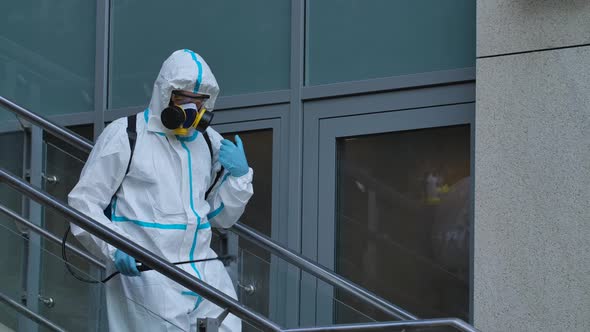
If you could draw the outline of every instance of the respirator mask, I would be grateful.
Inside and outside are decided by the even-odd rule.
[[[196,97],[186,95],[175,91],[173,97],[170,101],[169,106],[161,112],[161,123],[167,128],[173,131],[175,135],[185,136],[189,134],[189,129],[193,128],[202,133],[208,128],[213,118],[213,112],[207,110],[201,105],[208,96],[203,96],[203,95]],[[177,104],[175,100],[182,100],[182,104]]]

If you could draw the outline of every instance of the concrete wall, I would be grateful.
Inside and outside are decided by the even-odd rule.
[[[590,331],[590,0],[479,0],[477,17],[478,39],[475,169],[475,248],[474,313],[475,325],[483,331]]]

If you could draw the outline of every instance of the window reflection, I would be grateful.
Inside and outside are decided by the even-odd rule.
[[[466,125],[449,127],[408,131],[339,139],[338,144],[338,194],[336,242],[336,268],[338,272],[411,312],[423,317],[468,317],[469,276],[470,200],[470,128]],[[337,298],[352,304],[374,317],[386,319],[373,309],[337,292]],[[336,321],[350,322],[357,318],[341,313],[336,305]]]

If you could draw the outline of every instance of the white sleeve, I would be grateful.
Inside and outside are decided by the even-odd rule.
[[[253,187],[252,183],[253,175],[253,171],[250,167],[248,173],[240,177],[231,176],[227,170],[224,170],[216,185],[212,190],[207,200],[211,208],[207,216],[208,219],[215,227],[228,228],[238,221],[244,211],[247,204],[250,198],[253,194]],[[214,173],[221,169],[218,159],[220,144],[223,137],[212,129],[208,131],[211,141],[213,153],[213,166],[212,168]]]
[[[112,230],[129,238],[129,236],[104,215],[104,210],[109,204],[124,178],[130,156],[130,148],[126,130],[126,121],[119,120],[108,125],[99,137],[83,168],[78,182],[68,196],[69,205]],[[115,248],[97,237],[72,223],[71,228],[72,234],[93,254],[100,258],[114,260]]]

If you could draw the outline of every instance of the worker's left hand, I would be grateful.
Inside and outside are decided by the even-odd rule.
[[[249,169],[244,150],[242,141],[237,134],[235,137],[236,144],[235,144],[229,140],[225,139],[221,141],[221,146],[219,154],[219,160],[222,166],[229,171],[231,175],[235,177],[239,177],[244,175],[248,173]]]

